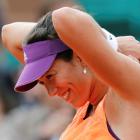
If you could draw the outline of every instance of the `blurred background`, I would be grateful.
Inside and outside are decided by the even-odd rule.
[[[22,67],[16,60],[16,59],[7,52],[2,46],[1,37],[0,39],[0,140],[58,140],[60,135],[65,128],[71,120],[75,113],[71,106],[68,105],[61,100],[55,97],[50,99],[47,94],[44,94],[45,91],[41,85],[37,85],[34,89],[25,94],[19,94],[14,92],[13,88]],[[135,36],[140,41],[140,0],[127,1],[129,0],[105,0],[68,0],[0,0],[0,32],[3,25],[13,22],[22,21],[36,22],[43,15],[47,12],[64,6],[78,6],[93,16],[99,23],[103,28],[105,28],[117,36],[126,35],[131,35]]]

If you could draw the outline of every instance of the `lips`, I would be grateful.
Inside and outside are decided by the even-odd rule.
[[[70,98],[70,90],[68,90],[64,92],[63,93],[58,95],[59,96],[63,98],[64,100],[68,101]]]
[[[70,92],[68,90],[62,97],[66,100],[68,100],[70,96]]]

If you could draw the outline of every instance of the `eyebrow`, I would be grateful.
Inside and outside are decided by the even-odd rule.
[[[54,70],[50,70],[52,71],[49,71],[42,76],[42,77],[46,76],[44,77],[51,75],[53,75],[53,73],[57,74],[58,73]],[[40,80],[42,78],[38,79],[38,83],[42,85],[44,85],[44,82]]]
[[[52,75],[53,76],[57,74],[57,71],[53,71],[55,70],[49,72],[44,75],[45,77],[48,76]]]

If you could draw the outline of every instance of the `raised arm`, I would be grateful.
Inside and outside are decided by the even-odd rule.
[[[136,59],[138,60],[136,61],[140,61],[140,42],[139,41],[134,38],[136,37],[130,36],[119,36],[121,37],[117,37],[118,46],[119,46],[118,50],[119,52],[128,56],[132,56]]]
[[[17,58],[17,60],[21,62],[22,63],[24,63],[22,48],[22,42],[26,36],[32,29],[36,24],[37,23],[23,22],[15,22],[17,23],[13,23],[6,25],[4,25],[2,29],[2,38],[3,44],[10,52],[12,54]]]
[[[115,90],[116,90],[119,95],[128,100],[135,101],[140,101],[140,85],[139,87],[140,79],[140,65],[136,62],[132,60],[128,57],[124,55],[114,51],[109,45],[102,33],[99,26],[92,17],[85,13],[74,9],[65,7],[60,9],[53,12],[53,16],[52,17],[54,26],[60,38],[78,54],[88,65],[97,75],[102,80],[110,86]]]

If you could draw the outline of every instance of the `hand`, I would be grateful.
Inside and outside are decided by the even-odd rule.
[[[6,47],[12,55],[16,57],[19,62],[24,63],[24,60],[22,48],[22,44],[24,39],[33,28],[36,24],[37,23],[27,22],[14,22],[16,23],[7,24],[9,25],[4,25],[2,29],[2,39],[4,47]]]
[[[140,62],[140,42],[137,40],[132,36],[120,36],[122,37],[117,37],[118,45],[119,49],[118,47],[118,52],[119,52],[128,56],[130,56],[139,60]]]

